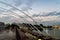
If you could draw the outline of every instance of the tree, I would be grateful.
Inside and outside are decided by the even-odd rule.
[[[19,29],[19,27],[16,23],[12,23],[11,26],[13,30],[15,27]]]
[[[36,27],[41,31],[43,31],[43,28],[42,30],[41,26],[37,25],[33,25]]]
[[[5,29],[9,29],[11,25],[9,23],[5,25]]]
[[[0,30],[3,30],[5,25],[5,23],[4,22],[0,22]]]

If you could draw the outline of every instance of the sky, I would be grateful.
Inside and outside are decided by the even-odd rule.
[[[32,23],[32,21],[31,18],[28,17],[27,15],[28,15],[34,19],[37,23],[42,23],[48,25],[48,24],[60,24],[59,22],[60,22],[60,0],[0,0],[0,21],[2,21],[2,22],[11,23],[11,22],[27,22],[27,19],[30,23]],[[17,7],[19,10],[16,9]],[[21,12],[22,10],[24,13]],[[26,13],[27,15],[23,14]],[[13,8],[13,7],[16,7],[16,8]],[[13,7],[10,6],[12,5]],[[21,10],[20,12],[19,10]],[[13,11],[11,12],[11,11]],[[25,20],[25,21],[24,21]]]

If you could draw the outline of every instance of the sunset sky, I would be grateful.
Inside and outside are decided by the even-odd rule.
[[[0,0],[0,14],[0,21],[8,23],[15,22],[26,22],[28,21],[24,20],[23,19],[27,19],[27,20],[32,22],[32,21],[29,17],[25,15],[21,12],[12,7],[8,5],[6,5],[9,4],[17,8],[25,13],[30,16],[38,23],[42,23],[47,25],[48,24],[60,24],[60,0]],[[14,13],[9,12],[11,11],[6,11],[9,10],[10,10],[14,12]],[[22,20],[22,18],[19,17],[22,16],[23,18]],[[1,2],[5,2],[3,3],[1,3]],[[4,3],[8,3],[6,4],[4,4]],[[5,9],[6,9],[7,10],[5,10]]]

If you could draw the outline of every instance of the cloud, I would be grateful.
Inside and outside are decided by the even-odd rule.
[[[54,11],[49,13],[45,16],[52,16],[57,15],[55,16],[60,15],[60,12]]]
[[[28,22],[26,20],[24,20],[24,18],[27,19],[30,23],[33,23],[31,19],[20,12],[16,10],[12,12],[15,12],[16,14],[10,12],[3,12],[3,13],[0,13],[1,16],[0,16],[0,21],[4,21],[4,22],[19,22],[22,23],[22,22]],[[42,16],[40,17],[40,16],[35,16],[34,18],[32,15],[34,14],[30,14],[32,18],[37,22],[39,23],[40,22],[40,23],[43,23],[43,24],[46,23],[46,24],[49,24],[52,23],[51,25],[54,24],[56,22],[60,21],[59,12],[55,13],[54,15],[48,15],[49,13],[46,14],[41,14],[46,16]],[[55,14],[58,14],[57,16]],[[22,18],[19,17],[22,16]],[[47,17],[46,15],[48,15]],[[27,13],[29,15],[28,13]],[[11,14],[10,13],[11,13]],[[23,18],[23,19],[22,19]],[[53,23],[52,22],[53,22]],[[58,24],[58,23],[57,24]]]
[[[11,12],[9,11],[0,13],[1,17],[0,15],[0,21],[7,22],[5,23],[10,22],[10,23],[13,22],[19,22],[17,23],[21,22],[19,23],[28,22],[23,18],[27,18],[23,16],[26,16],[20,12],[16,10],[16,12]]]
[[[32,8],[32,6],[34,2],[33,2],[33,0],[8,0],[4,2],[8,3],[18,8],[18,9],[20,9],[25,12],[27,15],[31,16],[35,21],[39,23],[40,22],[40,23],[47,23],[48,24],[48,23],[53,23],[54,22],[55,23],[55,20],[56,22],[60,21],[60,12],[57,12],[57,11],[47,12],[46,14],[45,12],[40,12],[40,9],[37,9],[35,10],[35,8]],[[27,19],[28,21],[32,23],[32,20],[30,18],[23,14],[23,13],[15,9],[16,9],[9,6],[8,7],[4,5],[4,6],[1,4],[2,6],[1,7],[6,8],[8,11],[7,12],[3,12],[4,10],[2,10],[0,9],[1,11],[0,11],[0,14],[1,16],[0,16],[0,21],[4,21],[4,22],[25,22],[25,21],[27,22],[26,20],[23,19]],[[43,8],[41,11],[44,10]],[[8,10],[11,10],[11,11]],[[13,11],[11,12],[11,11]],[[21,16],[22,16],[22,17]]]
[[[22,11],[28,11],[28,10],[32,10],[32,8],[31,7],[33,3],[32,0],[19,0],[19,1],[17,0],[17,2],[15,2],[16,4],[15,6],[18,5],[17,7],[18,7],[23,10]],[[19,5],[19,3],[21,4]],[[19,2],[20,1],[20,2]]]
[[[24,22],[21,18],[16,15],[17,16],[10,14],[0,14],[1,16],[0,17],[0,21],[7,23],[18,22]]]
[[[0,18],[6,17],[8,15],[4,15],[0,14]]]
[[[43,21],[59,21],[60,19],[58,16],[47,16],[45,17],[32,17],[36,20]]]
[[[33,1],[31,0],[25,0],[28,1],[24,4],[27,6],[22,8],[24,9],[21,10],[28,11],[29,9],[32,10],[31,5],[32,7]]]
[[[13,1],[15,5],[16,6],[20,6],[22,4],[22,0],[13,0]]]
[[[35,21],[39,24],[50,25],[59,25],[60,23],[60,17],[58,16],[48,16],[42,17],[44,16],[41,17],[37,16],[39,17],[33,17]]]
[[[54,11],[53,12],[43,13],[34,14],[31,16],[35,17],[39,17],[38,16],[42,17],[43,15],[43,17],[48,16],[56,16],[60,15],[60,12]]]

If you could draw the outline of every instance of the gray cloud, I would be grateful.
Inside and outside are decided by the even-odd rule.
[[[13,1],[13,3],[11,2],[11,3],[8,3],[15,6],[23,11],[28,11],[28,10],[32,10],[32,8],[31,7],[33,3],[33,0],[12,0]],[[15,8],[10,8],[9,10],[11,10],[14,11],[17,10]],[[11,4],[12,3],[12,4]]]
[[[15,4],[15,6],[20,6],[22,4],[22,0],[13,0],[13,1]]]
[[[60,12],[54,11],[55,12],[51,12],[46,15],[47,16],[49,16],[60,15]]]
[[[40,15],[40,13],[38,14],[34,14],[31,16],[35,17],[41,16],[40,17],[44,16],[42,17],[47,16],[56,16],[60,15],[60,12],[54,11],[52,12],[50,12],[44,15],[45,14]]]

